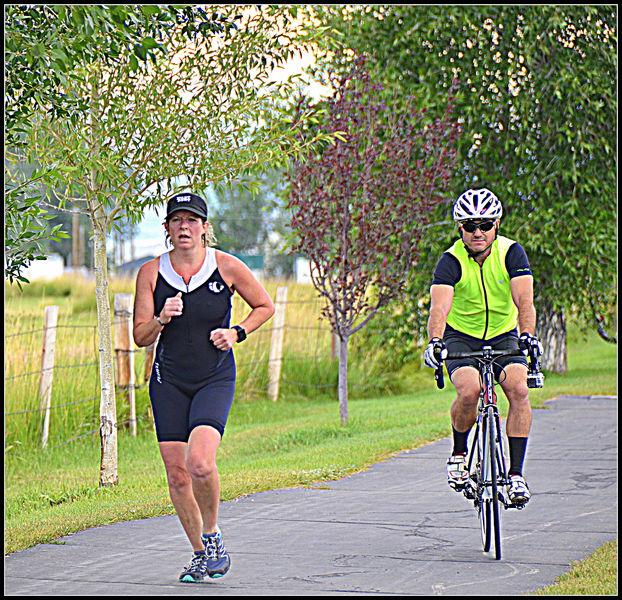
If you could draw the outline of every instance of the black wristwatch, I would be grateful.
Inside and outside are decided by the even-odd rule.
[[[231,328],[236,330],[238,335],[237,342],[241,342],[245,340],[247,336],[246,332],[244,328],[238,325],[236,325]]]

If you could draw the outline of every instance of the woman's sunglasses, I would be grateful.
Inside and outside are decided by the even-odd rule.
[[[494,226],[495,222],[493,219],[489,221],[485,221],[478,223],[473,222],[475,221],[465,221],[461,223],[462,228],[469,233],[474,233],[478,228],[482,232],[487,232],[491,230]]]

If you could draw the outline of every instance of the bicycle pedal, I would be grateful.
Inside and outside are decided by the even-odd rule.
[[[477,497],[476,496],[475,492],[472,487],[466,487],[462,490],[464,495],[468,500],[473,500]]]

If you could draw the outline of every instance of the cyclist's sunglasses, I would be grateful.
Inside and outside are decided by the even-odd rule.
[[[491,230],[494,226],[495,222],[493,219],[488,221],[484,221],[480,223],[476,223],[473,221],[465,221],[461,222],[461,225],[464,230],[469,233],[474,233],[478,228],[482,232],[487,232]]]

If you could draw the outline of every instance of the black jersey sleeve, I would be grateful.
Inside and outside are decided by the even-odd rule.
[[[510,279],[519,276],[532,274],[529,262],[525,251],[521,245],[516,242],[509,249],[507,253],[505,262],[507,271],[508,271]]]
[[[439,284],[449,285],[453,287],[461,279],[461,267],[457,258],[449,253],[444,253],[438,262],[434,271],[432,285]]]

